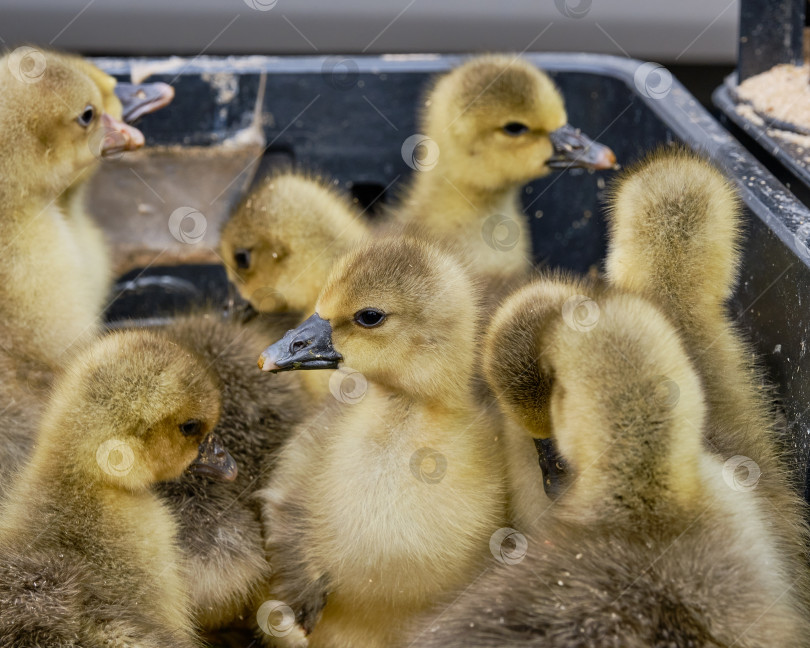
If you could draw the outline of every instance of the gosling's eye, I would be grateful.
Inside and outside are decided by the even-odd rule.
[[[87,105],[83,111],[77,119],[77,122],[83,127],[88,127],[92,122],[95,116],[95,111],[92,105]]]
[[[359,311],[355,314],[354,319],[357,324],[366,328],[372,328],[381,325],[386,317],[385,313],[381,311],[373,309],[366,309]]]
[[[247,269],[250,267],[251,257],[251,251],[247,249],[236,249],[233,256],[236,264],[237,268],[242,269]]]
[[[529,127],[525,124],[518,122],[509,122],[502,127],[503,131],[507,134],[511,136],[518,136],[525,133],[529,130]]]
[[[198,420],[194,419],[190,419],[179,425],[179,428],[182,434],[187,437],[191,437],[200,435],[202,428],[202,423]]]

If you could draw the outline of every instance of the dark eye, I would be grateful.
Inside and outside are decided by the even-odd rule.
[[[507,134],[511,136],[517,136],[527,132],[529,129],[528,125],[518,122],[509,122],[503,126],[503,131]]]
[[[78,123],[83,127],[89,126],[92,122],[94,118],[95,114],[94,108],[89,104],[80,115],[77,119]]]
[[[250,267],[251,257],[251,251],[247,249],[236,249],[233,255],[237,268],[242,269],[247,269]]]
[[[381,311],[373,309],[364,309],[356,313],[354,318],[356,323],[366,328],[372,328],[380,325],[385,320],[386,314]]]
[[[194,419],[190,419],[179,425],[179,429],[183,435],[188,437],[197,436],[201,434],[202,428],[202,423],[198,420]]]

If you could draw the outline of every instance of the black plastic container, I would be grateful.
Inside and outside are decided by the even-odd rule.
[[[457,64],[460,56],[392,56],[388,57],[262,57],[135,62],[124,59],[96,59],[99,65],[120,78],[128,78],[133,65],[158,70],[149,78],[173,83],[177,96],[173,106],[146,119],[141,126],[149,143],[216,147],[254,128],[263,134],[265,155],[229,185],[231,192],[217,196],[209,205],[224,215],[249,182],[254,172],[281,160],[333,176],[365,205],[391,197],[412,172],[400,151],[405,140],[416,131],[416,115],[430,77]],[[537,54],[526,57],[551,74],[565,95],[570,123],[613,148],[621,164],[627,165],[661,143],[676,141],[703,152],[736,183],[744,204],[748,231],[742,272],[732,308],[742,329],[750,336],[778,390],[787,419],[786,435],[798,479],[808,495],[808,459],[810,455],[810,271],[810,212],[716,121],[666,70],[655,64],[599,55]],[[590,174],[572,170],[531,183],[524,191],[524,202],[531,221],[536,261],[584,273],[601,265],[605,252],[604,187],[614,173]],[[169,300],[171,309],[187,301],[222,301],[227,294],[222,271],[216,266],[177,270],[159,268],[160,260],[146,274],[182,276],[187,290],[177,289]],[[136,287],[139,299],[112,303],[111,320],[143,315],[144,294],[158,316],[166,291],[154,277],[151,285]],[[138,215],[118,214],[107,222],[108,229]],[[215,241],[218,222],[207,222]],[[164,205],[163,229],[172,205]]]
[[[810,135],[802,135],[792,129],[788,130],[764,116],[759,116],[755,121],[737,111],[740,103],[735,99],[738,75],[734,73],[727,78],[724,83],[713,92],[712,101],[721,113],[721,123],[729,129],[780,181],[787,184],[795,195],[806,205],[810,204]]]
[[[806,204],[810,204],[810,133],[804,128],[782,122],[755,111],[754,106],[748,106],[737,98],[737,86],[749,78],[767,71],[780,64],[801,66],[804,58],[804,41],[807,7],[807,0],[741,0],[737,70],[726,78],[724,84],[717,88],[712,96],[713,102],[720,111],[722,122],[782,181],[789,184],[792,191]]]

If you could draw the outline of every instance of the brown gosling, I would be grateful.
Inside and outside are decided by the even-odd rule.
[[[680,330],[691,358],[705,387],[709,421],[706,438],[709,448],[729,463],[753,461],[749,475],[758,495],[767,503],[768,523],[777,529],[783,544],[783,552],[793,560],[798,579],[794,587],[803,594],[810,610],[810,586],[805,569],[809,537],[805,522],[806,509],[784,467],[784,457],[776,441],[773,394],[752,351],[729,312],[727,303],[737,283],[741,254],[742,225],[739,200],[731,183],[710,163],[689,151],[660,149],[626,171],[613,190],[610,213],[610,236],[606,270],[610,284],[641,295],[658,304]],[[745,468],[738,469],[744,479]]]
[[[323,179],[296,171],[286,171],[270,175],[244,198],[222,230],[220,248],[230,282],[257,313],[288,313],[301,319],[313,311],[318,296],[336,259],[371,234],[369,226],[347,198]],[[313,397],[324,398],[329,396],[328,376],[322,372],[307,372],[301,377],[305,387]]]
[[[733,488],[722,459],[703,445],[710,424],[703,385],[676,330],[659,309],[639,296],[610,292],[594,296],[599,309],[598,322],[589,329],[571,317],[569,305],[583,293],[583,286],[562,279],[535,282],[506,301],[498,323],[491,328],[486,349],[488,376],[500,376],[492,390],[503,395],[503,407],[531,433],[550,433],[570,469],[570,481],[544,517],[543,524],[525,535],[514,531],[492,546],[491,570],[450,606],[441,606],[423,617],[423,625],[409,636],[409,645],[442,648],[516,646],[555,648],[625,646],[632,648],[668,646],[764,648],[772,646],[806,648],[810,631],[807,614],[792,584],[800,575],[782,552],[782,541],[769,521],[770,505],[750,489]]]
[[[336,259],[368,235],[368,227],[361,216],[341,193],[322,179],[293,171],[288,171],[269,175],[244,198],[222,229],[220,246],[228,277],[245,300],[259,313],[292,311],[305,315],[313,311],[316,300]]]
[[[433,241],[451,241],[466,247],[476,273],[501,281],[526,275],[533,265],[529,226],[520,204],[520,190],[527,182],[547,175],[555,169],[573,166],[601,169],[614,167],[616,159],[610,149],[591,140],[569,125],[563,98],[549,76],[524,59],[501,55],[488,55],[474,58],[438,78],[428,93],[420,120],[419,130],[426,138],[414,143],[412,166],[419,169],[394,213],[398,222],[423,228]],[[497,244],[498,226],[508,234],[509,250]]]
[[[116,80],[80,57],[22,46],[0,58],[0,277],[0,300],[3,312],[0,343],[3,352],[35,361],[53,369],[60,367],[64,350],[91,340],[99,330],[101,314],[111,279],[107,249],[101,232],[84,210],[84,187],[102,158],[138,148],[144,144],[143,133],[121,121],[124,116],[132,118],[167,104],[174,94],[166,84],[150,84],[138,87],[121,84],[126,93],[126,106],[116,95]]]
[[[199,356],[208,367],[221,391],[222,410],[215,432],[239,464],[239,473],[233,481],[212,481],[204,476],[186,472],[178,479],[160,484],[157,490],[177,521],[179,539],[189,570],[189,591],[194,618],[197,624],[208,632],[236,625],[255,627],[256,611],[267,598],[266,586],[270,573],[265,553],[259,507],[253,495],[269,478],[281,446],[289,437],[301,419],[300,402],[307,397],[301,388],[298,375],[272,376],[251,371],[258,350],[266,343],[269,321],[244,324],[224,320],[216,313],[182,317],[163,328],[160,333]],[[277,326],[274,331],[279,336],[285,329]]]
[[[366,243],[339,259],[317,301],[315,314],[262,353],[260,363],[265,371],[340,368],[346,376],[336,386],[335,406],[307,421],[283,449],[268,488],[261,493],[269,557],[274,568],[273,597],[289,607],[313,646],[399,646],[405,627],[415,615],[474,579],[492,533],[504,526],[505,514],[501,457],[495,433],[477,408],[473,386],[477,317],[473,283],[456,259],[422,240],[396,236]]]
[[[91,340],[99,330],[101,313],[111,279],[106,247],[101,233],[84,209],[84,188],[103,157],[142,146],[143,134],[120,120],[135,118],[168,104],[174,93],[167,84],[121,84],[81,57],[24,46],[0,58],[0,321],[0,483],[27,457],[53,374],[61,369],[63,351]]]
[[[188,468],[229,479],[235,477],[236,465],[213,433],[220,409],[219,391],[203,362],[183,347],[151,333],[132,331],[109,335],[97,341],[70,362],[56,384],[42,419],[33,455],[12,486],[0,514],[0,644],[14,648],[33,645],[106,647],[112,645],[145,647],[196,646],[187,590],[186,574],[177,540],[177,525],[167,507],[151,489],[157,483],[178,478]]]

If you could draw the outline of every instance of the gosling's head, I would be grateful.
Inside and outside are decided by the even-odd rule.
[[[696,312],[707,313],[723,305],[733,292],[740,262],[741,221],[740,204],[735,188],[712,163],[691,151],[681,148],[660,148],[624,171],[613,187],[609,209],[610,243],[606,264],[607,275],[611,282],[625,289],[649,295],[657,293],[681,303],[692,304]]]
[[[591,297],[594,288],[584,282],[562,277],[550,277],[532,282],[515,291],[503,301],[491,319],[484,338],[483,363],[484,374],[504,413],[534,438],[548,438],[552,434],[549,416],[548,400],[551,392],[551,376],[541,368],[538,362],[544,352],[547,341],[547,329],[563,312],[574,323],[584,328],[590,326],[594,317],[598,315],[598,307]]]
[[[395,391],[423,399],[456,398],[464,394],[472,371],[477,324],[476,291],[465,270],[455,258],[423,240],[403,236],[367,242],[338,260],[318,299],[314,315],[265,351],[260,358],[260,366],[266,371],[297,369],[336,368],[340,362],[361,373],[369,380]]]
[[[0,124],[4,142],[0,147],[6,159],[4,166],[23,184],[28,193],[58,193],[87,177],[101,158],[140,148],[144,143],[143,133],[121,120],[134,119],[168,104],[173,96],[173,88],[163,83],[138,85],[121,84],[81,57],[25,46],[8,53],[0,59]]]
[[[653,498],[655,489],[680,490],[683,477],[693,476],[702,446],[705,405],[701,384],[677,332],[658,308],[636,295],[608,293],[596,299],[598,314],[591,318],[592,328],[585,328],[572,321],[569,313],[556,312],[553,322],[542,332],[542,351],[538,363],[542,374],[548,377],[551,384],[549,407],[552,432],[561,453],[579,473],[593,473],[595,482],[607,491],[617,483],[653,481],[636,490],[641,493],[646,489]]]
[[[575,166],[594,168],[612,168],[616,158],[609,148],[592,141],[569,125],[562,96],[549,77],[530,63],[518,57],[500,56],[484,56],[473,59],[439,78],[429,95],[424,108],[423,129],[438,144],[441,172],[453,181],[491,191],[507,189],[546,175],[554,169]]]
[[[486,334],[483,354],[485,374],[504,412],[532,436],[552,439],[568,474],[576,478],[570,493],[561,501],[582,512],[608,508],[639,510],[666,499],[688,504],[699,487],[697,469],[701,453],[705,406],[701,384],[678,335],[661,311],[642,297],[597,289],[560,276],[537,280],[511,295],[497,311]]]
[[[606,292],[587,302],[573,291],[566,296],[559,286],[539,286],[535,294],[538,314],[532,325],[536,340],[534,361],[543,388],[536,392],[535,407],[547,410],[548,428],[568,473],[575,478],[570,491],[558,501],[572,511],[611,511],[630,514],[655,512],[662,503],[672,503],[687,508],[698,502],[701,487],[699,473],[705,413],[705,404],[701,384],[676,331],[659,309],[638,296]]]
[[[342,195],[319,180],[295,173],[285,172],[267,178],[243,200],[222,230],[221,252],[229,279],[257,312],[311,311],[335,259],[366,235],[367,228]]]
[[[233,460],[212,432],[218,420],[220,408],[220,391],[206,365],[189,351],[161,336],[146,331],[128,331],[111,334],[94,343],[69,364],[56,386],[44,418],[41,444],[60,465],[90,483],[101,483],[132,491],[142,490],[157,482],[175,479],[187,469],[228,479],[235,478],[236,468]]]

